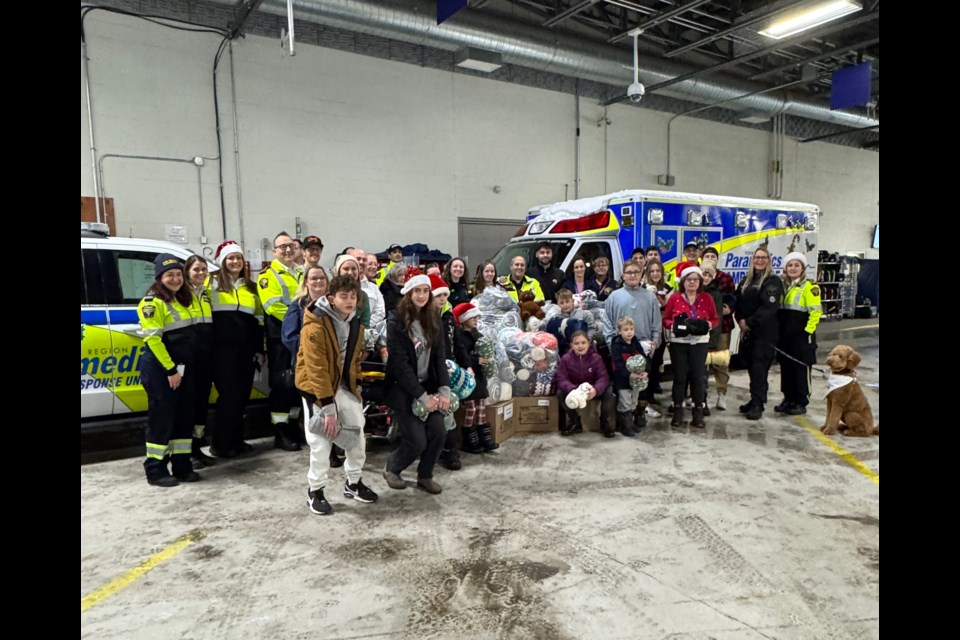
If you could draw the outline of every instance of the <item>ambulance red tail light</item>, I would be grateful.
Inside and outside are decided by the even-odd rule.
[[[523,236],[526,232],[528,226],[529,225],[525,224],[518,229],[512,237],[518,237]]]
[[[606,210],[578,218],[563,220],[559,221],[549,233],[574,233],[606,228],[609,225],[611,212]]]

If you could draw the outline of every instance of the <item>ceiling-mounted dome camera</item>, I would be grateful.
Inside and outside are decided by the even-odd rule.
[[[627,89],[627,95],[631,102],[636,103],[640,101],[645,93],[645,86],[641,83],[637,82],[630,85]]]

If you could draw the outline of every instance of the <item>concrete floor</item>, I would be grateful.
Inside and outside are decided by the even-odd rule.
[[[306,506],[306,451],[292,454],[273,450],[267,440],[256,441],[257,454],[203,471],[204,482],[167,490],[146,485],[140,459],[81,466],[81,598],[114,581],[189,533],[201,538],[115,592],[104,595],[80,615],[83,638],[185,638],[634,639],[879,638],[879,485],[866,474],[879,472],[879,439],[832,439],[866,466],[860,472],[803,427],[804,419],[777,416],[769,410],[761,421],[751,423],[738,416],[736,406],[747,399],[745,371],[733,373],[731,411],[712,413],[706,430],[670,429],[667,416],[655,420],[639,439],[541,434],[512,438],[494,454],[466,457],[463,471],[436,473],[445,491],[436,498],[412,487],[391,491],[380,476],[388,451],[370,447],[364,480],[382,495],[378,505],[361,505],[341,498],[339,477],[327,486],[336,513],[328,517],[313,516]],[[862,343],[860,377],[879,421],[879,333],[872,348]],[[823,421],[823,378],[815,374],[813,403],[805,424],[817,428]],[[779,389],[777,366],[771,374],[771,390]]]

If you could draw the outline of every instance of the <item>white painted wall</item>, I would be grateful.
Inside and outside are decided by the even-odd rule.
[[[275,40],[251,36],[235,45],[244,234],[248,248],[284,229],[294,233],[295,218],[303,219],[302,234],[318,233],[327,246],[324,262],[346,244],[380,251],[392,242],[421,242],[450,253],[457,253],[457,217],[521,218],[532,205],[557,201],[574,194],[575,105],[573,96],[300,44],[296,58],[283,57]],[[216,156],[210,65],[219,40],[216,36],[181,33],[122,16],[96,12],[87,19],[97,152],[185,158]],[[823,143],[799,144],[787,141],[784,199],[815,202],[824,209],[822,248],[840,251],[867,249],[871,227],[878,222],[879,154]],[[606,112],[612,124],[597,126],[605,111],[592,99],[581,99],[581,197],[628,188],[658,188],[656,176],[666,171],[666,125],[671,115],[617,104]],[[766,198],[769,133],[686,118],[674,122],[671,173],[677,177],[676,190]],[[105,161],[105,195],[115,198],[119,233],[163,238],[164,224],[187,224],[192,247],[200,246],[200,197],[194,165],[110,158]],[[227,58],[221,64],[221,98],[228,237],[239,237]],[[204,216],[208,245],[215,247],[222,239],[216,162],[207,161],[201,172]],[[93,195],[85,105],[81,87],[81,195]]]

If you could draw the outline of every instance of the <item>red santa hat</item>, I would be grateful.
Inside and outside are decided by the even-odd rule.
[[[682,274],[684,270],[690,267],[699,267],[699,263],[696,261],[681,261],[675,268],[675,274],[678,279],[682,279]]]
[[[215,261],[222,267],[224,262],[228,256],[235,254],[243,254],[241,247],[235,241],[227,240],[218,246],[214,256]]]
[[[462,323],[472,318],[479,317],[481,314],[479,310],[476,306],[470,303],[460,303],[453,308],[452,312],[458,325],[462,325]]]
[[[432,293],[435,296],[443,294],[449,294],[450,292],[449,287],[440,275],[432,274],[429,276]]]

